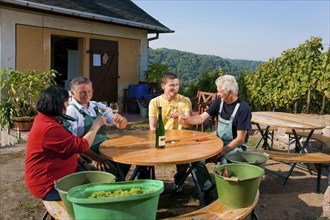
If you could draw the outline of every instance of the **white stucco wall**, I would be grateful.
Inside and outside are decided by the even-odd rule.
[[[118,37],[122,38],[135,39],[141,41],[140,62],[140,80],[143,80],[144,71],[147,69],[148,55],[147,31],[143,30],[119,26],[106,24],[90,21],[64,18],[59,16],[52,16],[42,13],[30,13],[27,11],[19,10],[21,11],[13,10],[0,6],[0,54],[1,60],[0,67],[2,68],[9,67],[15,69],[15,25],[20,24],[31,25],[31,26],[52,28],[57,29],[71,31],[101,35]]]

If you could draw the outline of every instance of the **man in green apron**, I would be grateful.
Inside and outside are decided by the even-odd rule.
[[[217,155],[205,161],[200,161],[197,172],[197,177],[199,177],[199,182],[203,183],[205,188],[210,185],[211,179],[207,174],[208,172],[205,166],[206,161],[223,164],[227,163],[226,156],[246,149],[245,143],[248,141],[248,130],[251,129],[251,120],[252,116],[250,108],[246,102],[238,97],[238,85],[234,76],[229,75],[225,75],[218,78],[215,82],[217,89],[217,93],[218,97],[205,112],[199,115],[181,119],[179,123],[191,125],[201,124],[202,123],[210,118],[217,118],[218,122],[216,134],[223,141],[224,145],[223,150]]]
[[[98,110],[98,103],[94,101],[91,101],[93,94],[92,82],[88,78],[81,76],[71,79],[70,90],[72,96],[72,100],[70,104],[67,108],[66,114],[70,116],[76,120],[74,121],[70,121],[72,133],[78,136],[78,137],[82,137],[89,129],[92,125],[97,116],[101,115]],[[111,124],[115,124],[118,129],[122,129],[126,128],[127,124],[127,119],[119,114],[113,114],[108,111],[102,116],[106,117],[107,123]],[[105,126],[100,128],[97,134],[91,147],[93,151],[99,154],[99,147],[101,143],[109,138],[106,131]],[[114,166],[110,171],[118,176],[121,170],[123,175],[120,179],[127,174],[130,168],[130,165],[121,164],[117,164],[110,161]],[[114,168],[116,167],[120,170]]]

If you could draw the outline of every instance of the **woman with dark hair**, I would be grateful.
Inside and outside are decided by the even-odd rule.
[[[29,134],[26,149],[25,172],[25,182],[30,193],[37,198],[51,201],[60,199],[59,193],[54,187],[54,181],[80,170],[78,162],[87,169],[90,169],[82,158],[77,156],[81,153],[98,162],[100,166],[106,167],[106,158],[95,153],[89,148],[92,143],[99,128],[105,124],[105,117],[98,117],[88,132],[81,138],[71,134],[63,125],[63,121],[59,118],[65,114],[68,103],[69,94],[63,87],[51,86],[42,91],[41,95],[37,103],[37,107],[38,113],[34,120],[33,125]]]

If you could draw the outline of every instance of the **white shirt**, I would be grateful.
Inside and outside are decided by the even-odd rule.
[[[84,130],[84,116],[78,111],[80,110],[84,111],[87,114],[93,117],[94,117],[98,116],[94,109],[98,104],[98,102],[92,101],[89,104],[88,108],[85,107],[80,104],[73,98],[69,106],[67,107],[66,114],[76,119],[76,121],[68,121],[71,123],[72,133],[78,137],[82,137],[85,131]],[[107,123],[112,123],[112,118],[113,116],[110,110],[110,108],[107,109],[109,110],[105,114],[106,119]],[[78,108],[78,109],[74,106],[71,104],[75,104]]]

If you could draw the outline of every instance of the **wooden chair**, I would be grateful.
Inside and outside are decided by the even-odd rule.
[[[198,91],[197,94],[197,96],[192,100],[196,100],[194,103],[194,107],[192,113],[193,117],[195,115],[198,115],[204,112],[212,103],[217,97],[217,93],[206,92],[202,91]],[[204,129],[204,124],[205,123],[201,124],[201,130],[203,133]],[[200,125],[196,125],[196,130],[198,130],[199,126]],[[212,122],[213,124],[213,121]],[[216,124],[216,121],[215,122]]]

